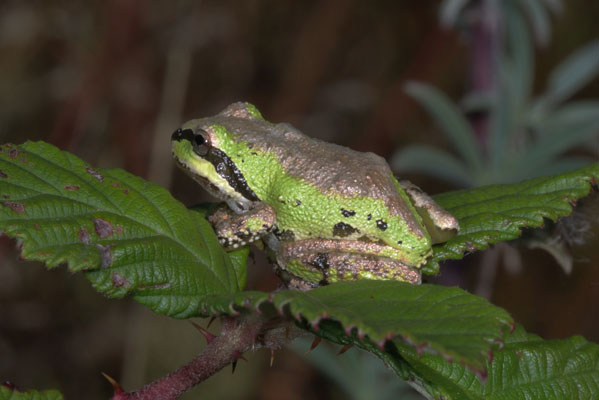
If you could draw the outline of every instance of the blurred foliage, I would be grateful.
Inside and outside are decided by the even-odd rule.
[[[388,156],[398,147],[421,140],[439,147],[444,143],[403,90],[406,80],[427,82],[456,98],[469,82],[465,71],[473,64],[469,56],[475,33],[469,30],[474,1],[455,1],[455,29],[439,29],[439,0],[366,2],[348,0],[276,1],[253,0],[242,2],[216,0],[159,2],[135,0],[94,0],[85,2],[0,1],[0,135],[3,142],[43,139],[102,167],[122,167],[171,189],[186,205],[207,199],[183,174],[172,174],[168,138],[180,121],[214,113],[233,101],[246,100],[255,103],[271,121],[289,121],[311,136]],[[110,389],[97,370],[107,371],[127,387],[138,387],[189,360],[194,337],[181,341],[188,324],[151,315],[140,320],[143,309],[134,303],[112,302],[98,295],[79,274],[65,279],[63,272],[49,273],[39,266],[15,262],[14,242],[1,241],[0,280],[0,376],[23,387],[58,388],[69,398],[106,398]],[[595,240],[578,247],[578,266],[568,278],[543,255],[534,254],[525,260],[528,267],[519,277],[498,275],[494,302],[509,309],[529,330],[545,337],[565,337],[580,332],[593,341],[599,340],[599,316],[583,311],[599,301],[594,264],[598,263]],[[549,71],[576,48],[598,36],[599,2],[584,0],[505,1],[494,4],[512,3],[526,22],[527,33],[550,32],[542,51],[531,51],[532,93],[541,93]],[[186,398],[270,399],[329,398],[324,380],[295,358],[282,368],[269,368],[266,353],[264,359],[238,365],[233,386],[229,370],[211,379]],[[248,275],[249,287],[269,291],[277,284],[259,254]],[[451,268],[444,267],[444,281],[466,287],[476,270],[461,269],[459,280]],[[584,97],[598,98],[599,86],[596,79],[574,95],[575,103]],[[431,194],[449,186],[433,187],[430,181],[417,182]],[[580,157],[598,146],[592,144],[571,154]],[[527,28],[538,19],[540,28]],[[481,113],[472,112],[469,121]]]
[[[544,93],[533,95],[534,71],[534,54],[532,32],[538,43],[548,44],[550,37],[549,11],[560,12],[562,5],[560,1],[517,0],[500,2],[489,0],[477,2],[447,0],[442,3],[441,18],[446,25],[467,24],[471,33],[483,36],[479,43],[475,41],[472,46],[471,89],[458,106],[431,85],[413,82],[406,84],[406,92],[424,106],[447,137],[459,157],[429,146],[414,145],[403,148],[394,155],[391,165],[398,170],[422,172],[461,186],[477,186],[495,183],[507,183],[556,173],[584,166],[599,156],[599,99],[588,99],[565,102],[599,74],[599,39],[592,41],[576,51],[551,71]]]
[[[343,349],[328,343],[322,343],[312,350],[306,351],[311,348],[311,341],[306,338],[298,338],[290,346],[297,354],[303,357],[323,374],[331,379],[344,394],[338,397],[350,400],[390,400],[395,399],[414,400],[423,398],[413,392],[405,381],[398,379],[396,375],[377,358],[367,352],[354,348],[340,354]]]

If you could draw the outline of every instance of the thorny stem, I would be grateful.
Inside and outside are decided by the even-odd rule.
[[[241,317],[235,318],[227,317],[222,319],[222,325],[221,334],[210,342],[197,357],[187,364],[137,391],[125,393],[116,391],[111,400],[169,400],[176,399],[194,386],[208,378],[221,369],[240,358],[243,353],[254,347],[263,326],[264,321],[256,317]],[[256,347],[262,347],[262,343]]]

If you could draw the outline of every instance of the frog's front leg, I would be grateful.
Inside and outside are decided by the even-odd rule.
[[[398,182],[408,195],[412,204],[416,209],[418,213],[422,218],[425,226],[431,237],[433,244],[440,243],[444,243],[458,234],[459,226],[457,219],[434,201],[430,196],[417,186],[407,180],[402,180]]]
[[[272,207],[265,203],[261,202],[254,202],[250,208],[242,213],[238,214],[233,211],[225,204],[220,205],[216,209],[208,218],[215,231],[220,242],[225,248],[237,248],[248,244],[261,238],[265,235],[273,230],[276,222],[276,215]]]

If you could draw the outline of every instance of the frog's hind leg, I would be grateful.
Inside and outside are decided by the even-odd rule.
[[[427,230],[431,236],[433,244],[446,242],[457,234],[459,228],[458,220],[439,205],[427,194],[418,187],[409,181],[402,180],[398,182],[408,195],[412,204],[416,209],[418,213],[422,218]]]

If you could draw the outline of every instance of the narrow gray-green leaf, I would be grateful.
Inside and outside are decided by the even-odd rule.
[[[599,40],[594,40],[576,51],[554,69],[549,78],[548,89],[544,95],[545,99],[543,101],[550,104],[556,104],[568,98],[595,78],[599,73]]]
[[[450,27],[456,24],[459,15],[470,0],[444,0],[439,7],[439,18],[442,26],[446,27]]]
[[[65,262],[71,271],[83,271],[96,289],[111,297],[121,297],[128,294],[157,312],[178,317],[190,317],[198,306],[198,299],[203,295],[230,293],[240,290],[244,284],[242,274],[237,272],[219,244],[209,224],[199,213],[188,210],[161,187],[118,169],[94,169],[75,156],[42,142],[28,142],[22,145],[5,145],[0,148],[0,230],[22,242],[21,253],[22,258],[45,262],[49,269]]]
[[[536,40],[541,45],[547,45],[551,37],[551,21],[550,16],[544,4],[539,0],[520,0],[519,2],[531,21]]]
[[[408,94],[419,102],[427,110],[450,140],[453,147],[462,157],[471,169],[477,170],[482,167],[482,162],[473,129],[454,103],[444,94],[432,86],[416,82],[410,82],[405,85],[405,90]]]
[[[411,145],[400,150],[393,155],[390,163],[393,170],[399,172],[404,171],[417,172],[436,177],[442,180],[451,182],[459,186],[471,186],[474,180],[472,173],[463,163],[452,155],[442,150],[430,146],[418,145]]]
[[[512,107],[516,110],[521,110],[528,100],[532,91],[534,68],[534,50],[526,22],[519,11],[513,7],[510,3],[506,3],[505,10],[507,36],[507,40],[510,51],[510,55],[509,59],[512,66],[511,70],[513,73],[508,76],[504,74],[502,77],[505,82],[510,85],[514,103]]]
[[[588,149],[590,143],[597,143],[599,136],[599,102],[593,101],[585,101],[565,105],[536,125],[534,129],[538,132],[539,138],[520,158],[513,166],[515,171],[528,171],[527,178],[537,175],[548,174],[541,169],[542,165],[551,164],[557,156],[566,152],[578,146],[583,146]]]
[[[562,0],[544,0],[544,2],[549,10],[555,14],[558,15],[563,11],[563,4]]]

